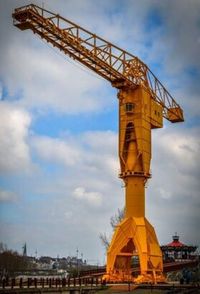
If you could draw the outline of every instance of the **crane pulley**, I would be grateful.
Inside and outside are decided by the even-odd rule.
[[[33,4],[15,9],[13,15],[14,25],[22,30],[30,29],[35,33],[72,58],[81,63],[107,80],[118,90],[119,110],[119,156],[121,169],[120,176],[125,184],[125,217],[116,228],[110,245],[107,252],[107,272],[103,279],[116,282],[121,281],[148,282],[164,282],[162,254],[154,229],[145,216],[145,183],[150,178],[151,146],[151,129],[163,127],[163,117],[173,123],[184,121],[182,109],[162,84],[147,66],[138,58],[59,15]],[[131,274],[131,260],[136,254],[139,258],[140,266],[140,274],[136,279]]]

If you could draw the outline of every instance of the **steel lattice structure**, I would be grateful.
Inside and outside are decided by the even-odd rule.
[[[144,282],[164,282],[162,253],[153,227],[145,217],[145,183],[151,176],[150,170],[151,156],[151,129],[163,127],[163,117],[174,123],[184,121],[183,112],[181,108],[147,66],[138,58],[68,20],[43,8],[33,4],[15,9],[13,15],[14,25],[22,30],[30,29],[35,33],[60,50],[107,80],[118,89],[119,113],[119,157],[121,170],[120,175],[125,185],[125,218],[116,226],[113,237],[107,252],[107,267],[104,279],[108,281],[120,282],[125,280],[142,283]],[[131,273],[131,257],[138,255],[140,262],[140,275],[135,279]]]
[[[183,121],[183,113],[181,108],[170,94],[158,79],[152,72],[145,63],[142,62],[139,58],[116,46],[76,24],[66,19],[59,15],[33,4],[32,4],[15,9],[15,13],[13,13],[14,25],[23,30],[30,29],[48,42],[62,51],[67,55],[83,64],[110,82],[113,86],[117,88],[142,86],[151,94],[152,98],[160,104],[163,108],[163,116],[171,122],[176,122]]]

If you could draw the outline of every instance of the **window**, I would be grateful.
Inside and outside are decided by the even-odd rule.
[[[126,103],[125,106],[125,111],[131,113],[133,112],[134,108],[134,103]]]

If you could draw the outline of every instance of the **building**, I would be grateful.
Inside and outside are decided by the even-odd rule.
[[[173,241],[166,245],[162,245],[161,248],[161,249],[163,253],[163,257],[164,261],[171,261],[184,260],[193,259],[196,257],[197,253],[197,251],[196,253],[198,247],[193,245],[187,245],[179,241],[179,237],[176,232],[176,234],[173,236],[172,237]]]

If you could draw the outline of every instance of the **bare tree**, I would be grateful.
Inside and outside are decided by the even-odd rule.
[[[118,209],[117,213],[113,216],[111,216],[110,220],[110,224],[113,230],[114,230],[117,225],[123,220],[125,212],[125,208],[121,209],[118,208]],[[107,233],[101,233],[100,232],[99,237],[101,241],[101,242],[105,248],[107,250],[109,246],[111,241],[111,237],[109,237],[105,234]]]
[[[4,273],[5,273],[10,276],[14,276],[15,272],[23,271],[31,268],[32,267],[32,263],[28,260],[26,256],[23,256],[18,253],[18,252],[8,249],[6,245],[1,242],[0,243],[0,276]]]
[[[113,229],[114,230],[117,225],[123,220],[125,212],[125,211],[124,207],[123,209],[119,209],[118,207],[118,210],[116,214],[110,218],[110,223]]]
[[[110,242],[109,238],[107,237],[106,233],[100,233],[99,236],[100,239],[102,244],[105,248],[107,250],[109,246]]]
[[[7,245],[2,242],[0,242],[0,253],[2,253],[8,250],[7,247]]]

